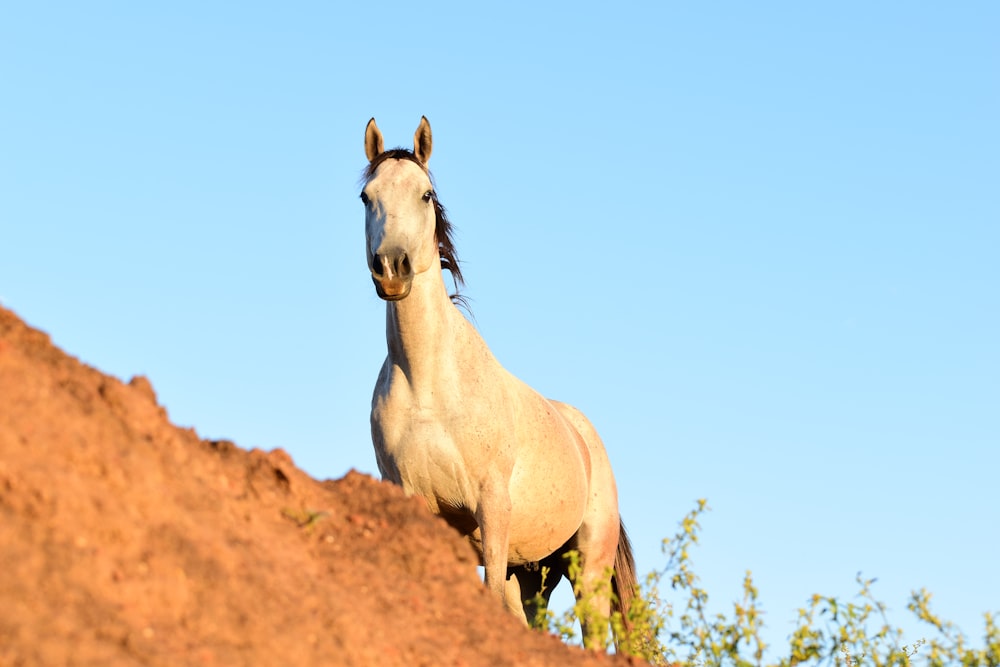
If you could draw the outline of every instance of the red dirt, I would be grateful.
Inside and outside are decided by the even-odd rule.
[[[135,377],[127,385],[83,364],[54,347],[46,334],[28,327],[11,312],[0,307],[0,666],[41,665],[620,665],[641,663],[623,657],[589,653],[518,625],[481,586],[472,549],[416,499],[406,498],[398,488],[352,471],[341,480],[318,482],[296,467],[284,451],[246,451],[228,441],[202,441],[193,430],[172,426],[146,378]]]

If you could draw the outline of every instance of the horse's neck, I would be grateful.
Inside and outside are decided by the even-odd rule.
[[[460,332],[456,330],[456,319],[464,321],[449,297],[440,270],[435,267],[415,278],[410,293],[404,300],[387,303],[386,331],[389,357],[402,368],[413,384],[418,385],[435,381],[454,359],[455,349],[460,337]]]

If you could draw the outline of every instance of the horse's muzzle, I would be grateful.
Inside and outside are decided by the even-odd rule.
[[[372,279],[379,297],[388,301],[398,301],[408,296],[412,285],[413,273],[411,264],[406,252],[402,250],[395,250],[384,253],[377,253],[373,255],[371,265]]]

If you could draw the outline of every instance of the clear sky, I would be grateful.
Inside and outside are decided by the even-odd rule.
[[[926,586],[936,609],[979,641],[983,611],[1000,611],[1000,491],[1000,7],[994,3],[436,3],[6,3],[0,14],[0,300],[83,361],[122,378],[145,373],[175,422],[247,447],[282,448],[318,478],[339,477],[351,468],[377,474],[367,423],[371,390],[384,354],[384,309],[366,272],[359,188],[365,123],[375,115],[389,145],[408,145],[421,114],[431,119],[435,141],[431,167],[453,223],[476,323],[501,362],[542,393],[580,406],[602,433],[618,478],[622,510],[643,573],[664,564],[659,543],[701,496],[712,506],[694,562],[715,608],[728,609],[748,568],[756,576],[771,641],[781,641],[811,594],[853,596],[857,571],[873,578],[896,623],[909,623],[908,591]]]

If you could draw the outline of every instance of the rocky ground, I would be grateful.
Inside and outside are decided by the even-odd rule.
[[[247,451],[230,442],[201,440],[194,430],[172,426],[149,381],[139,376],[125,384],[83,364],[53,346],[49,337],[0,307],[0,667],[19,665],[603,665],[639,663],[622,657],[592,654],[521,626],[487,595],[476,573],[474,553],[443,522],[430,515],[419,500],[405,497],[396,487],[353,472],[337,481],[316,481],[297,468],[284,451]]]

